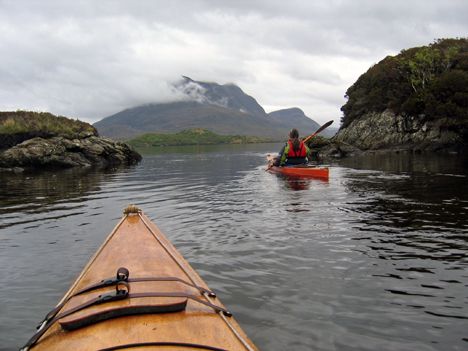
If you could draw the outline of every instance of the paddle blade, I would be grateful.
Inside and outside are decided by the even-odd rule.
[[[307,141],[315,135],[319,133],[331,125],[334,121],[332,120],[328,122],[323,125],[314,133],[304,140],[305,143]]]
[[[314,134],[318,134],[319,133],[331,125],[334,121],[332,120],[330,121],[325,124],[314,133]]]

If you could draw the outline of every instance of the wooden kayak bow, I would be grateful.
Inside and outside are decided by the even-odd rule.
[[[322,131],[331,125],[334,121],[335,120],[332,120],[328,122],[321,126],[318,130],[308,137],[303,141],[304,143],[306,142],[314,136]],[[271,163],[267,169],[264,170],[266,171],[270,170],[273,166],[273,162],[272,165]]]
[[[205,350],[258,351],[256,347],[198,274],[170,242],[138,207],[133,205],[126,207],[123,217],[93,256],[54,309],[48,313],[36,332],[23,347],[22,351],[51,351],[74,350],[86,351],[107,350],[186,350],[201,349]]]

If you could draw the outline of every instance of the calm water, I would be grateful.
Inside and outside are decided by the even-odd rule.
[[[120,218],[126,205],[136,203],[170,240],[218,295],[260,350],[468,350],[468,161],[457,156],[393,155],[364,157],[331,162],[329,181],[313,179],[294,180],[265,172],[267,153],[276,153],[281,144],[220,147],[167,148],[142,151],[144,158],[138,166],[104,171],[77,169],[36,173],[0,174],[0,350],[16,350],[34,333],[36,325],[57,302]]]

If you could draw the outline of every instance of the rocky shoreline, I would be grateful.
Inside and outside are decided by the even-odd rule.
[[[466,153],[468,149],[468,131],[466,126],[457,122],[456,118],[447,118],[434,121],[427,120],[424,115],[413,117],[395,115],[390,109],[380,113],[368,113],[354,119],[348,126],[341,128],[331,140],[318,135],[308,141],[308,145],[314,156],[321,158],[340,158],[379,153],[424,153],[429,152],[442,153]],[[27,131],[0,134],[0,170],[22,171],[26,168],[78,167],[122,165],[137,164],[143,157],[129,145],[100,136],[94,128],[81,122],[70,122],[62,118],[62,122],[72,123],[78,130],[72,133],[60,130],[54,133],[47,131]]]
[[[62,136],[56,136],[49,138],[36,137],[26,140],[11,147],[0,151],[0,166],[3,170],[20,171],[27,168],[76,167],[84,167],[95,166],[104,167],[112,165],[133,164],[138,163],[143,157],[130,146],[121,142],[117,142],[105,137],[100,137],[90,132],[82,132],[78,138],[69,139]]]
[[[341,128],[335,136],[328,140],[319,136],[311,139],[308,145],[316,156],[324,158],[330,157],[335,158],[358,156],[366,154],[385,153],[422,153],[459,154],[468,152],[468,132],[464,126],[457,123],[456,119],[447,118],[436,121],[427,121],[424,116],[412,117],[396,115],[390,109],[380,113],[369,113],[357,118],[345,128]]]

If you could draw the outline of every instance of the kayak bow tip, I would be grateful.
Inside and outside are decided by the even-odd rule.
[[[142,212],[136,205],[128,205],[125,209],[123,213],[126,214],[138,214]]]

